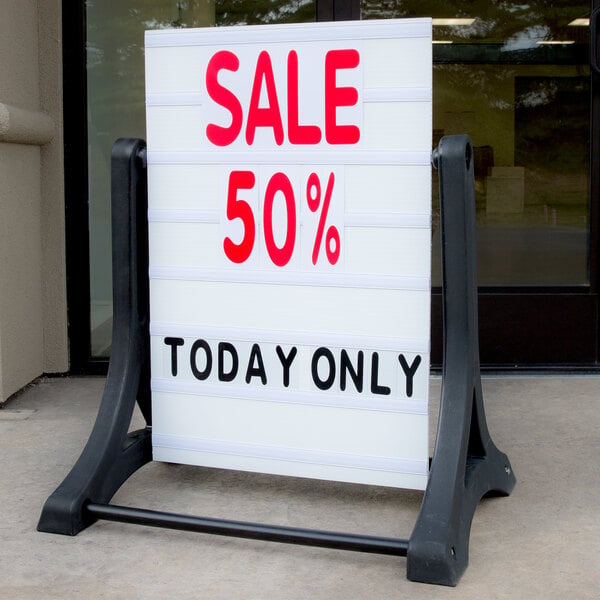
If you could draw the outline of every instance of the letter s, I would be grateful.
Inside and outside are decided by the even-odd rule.
[[[240,102],[233,92],[218,82],[218,72],[223,69],[235,72],[239,67],[239,59],[235,54],[229,51],[223,50],[215,53],[209,61],[206,72],[206,85],[208,94],[213,101],[227,109],[231,114],[232,120],[229,128],[213,124],[207,124],[206,134],[209,141],[218,146],[226,146],[234,142],[241,130],[243,122],[243,114]]]

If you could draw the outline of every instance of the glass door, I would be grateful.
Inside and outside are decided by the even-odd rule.
[[[95,363],[105,370],[112,326],[109,180],[110,148],[116,136],[144,136],[143,32],[146,28],[431,16],[434,20],[433,75],[434,143],[444,134],[469,133],[475,148],[480,300],[480,336],[482,364],[505,367],[568,366],[589,368],[598,364],[598,192],[600,171],[597,78],[589,69],[589,28],[590,2],[487,2],[483,0],[201,0],[125,0],[119,3],[87,2],[63,4],[64,54],[65,155],[69,316],[72,371],[90,371]],[[438,287],[433,290],[432,361],[441,363],[441,296]],[[439,287],[438,229],[435,221],[433,281]]]
[[[112,331],[111,229],[110,218],[110,161],[112,144],[119,137],[145,137],[144,46],[144,33],[145,29],[180,28],[245,24],[314,21],[316,16],[315,1],[291,2],[285,0],[242,2],[238,0],[181,1],[165,0],[123,0],[117,3],[86,2],[87,60],[87,104],[89,231],[91,355],[95,358],[109,357]]]
[[[72,372],[105,371],[111,348],[112,314],[110,177],[110,159],[112,144],[119,137],[145,137],[144,54],[144,30],[149,29],[275,23],[306,22],[353,16],[343,7],[336,12],[336,2],[329,0],[126,0],[117,3],[88,1],[63,3],[64,65],[65,156],[70,355]]]
[[[597,208],[592,205],[590,159],[592,148],[592,83],[589,66],[589,2],[507,2],[419,0],[394,1],[361,0],[361,19],[433,16],[433,57],[434,143],[445,134],[469,133],[474,144],[480,298],[480,329],[482,362],[491,366],[592,365],[597,361],[596,243],[596,229],[592,225]],[[434,294],[432,361],[441,362],[441,324],[440,293]],[[434,236],[433,285],[440,285],[438,227]]]

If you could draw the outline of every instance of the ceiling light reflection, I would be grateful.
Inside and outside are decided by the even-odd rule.
[[[575,40],[542,40],[535,42],[539,45],[568,45],[575,44]]]
[[[432,26],[469,26],[473,24],[476,18],[432,18]]]

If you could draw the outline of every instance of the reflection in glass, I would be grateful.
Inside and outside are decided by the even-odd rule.
[[[434,16],[434,142],[444,135],[468,132],[474,142],[479,246],[479,278],[482,285],[579,285],[588,283],[589,181],[589,134],[588,3],[511,2],[418,0],[361,0],[361,19]],[[87,0],[87,16],[89,200],[92,356],[109,354],[112,313],[110,227],[110,149],[117,136],[145,137],[143,33],[145,29],[264,23],[315,21],[315,0],[126,0],[116,3]],[[433,264],[434,282],[439,284],[439,260]]]
[[[361,18],[384,18],[430,16],[434,17],[433,123],[435,144],[442,135],[469,133],[474,144],[477,209],[479,284],[484,285],[580,285],[588,283],[590,94],[588,60],[588,29],[589,3],[507,2],[462,2],[383,0],[362,0]],[[434,252],[434,283],[439,284],[439,256]]]
[[[144,30],[151,29],[315,21],[315,0],[122,0],[118,2],[86,0],[87,37],[87,69],[89,200],[91,353],[93,357],[109,356],[112,330],[111,229],[110,220],[110,155],[113,142],[120,137],[145,137],[144,62]]]

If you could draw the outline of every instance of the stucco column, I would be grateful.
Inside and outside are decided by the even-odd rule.
[[[8,0],[3,2],[0,26],[0,82],[0,219],[0,403],[42,373],[68,370],[66,324],[66,280],[64,264],[64,208],[62,146],[61,4],[59,0]]]

